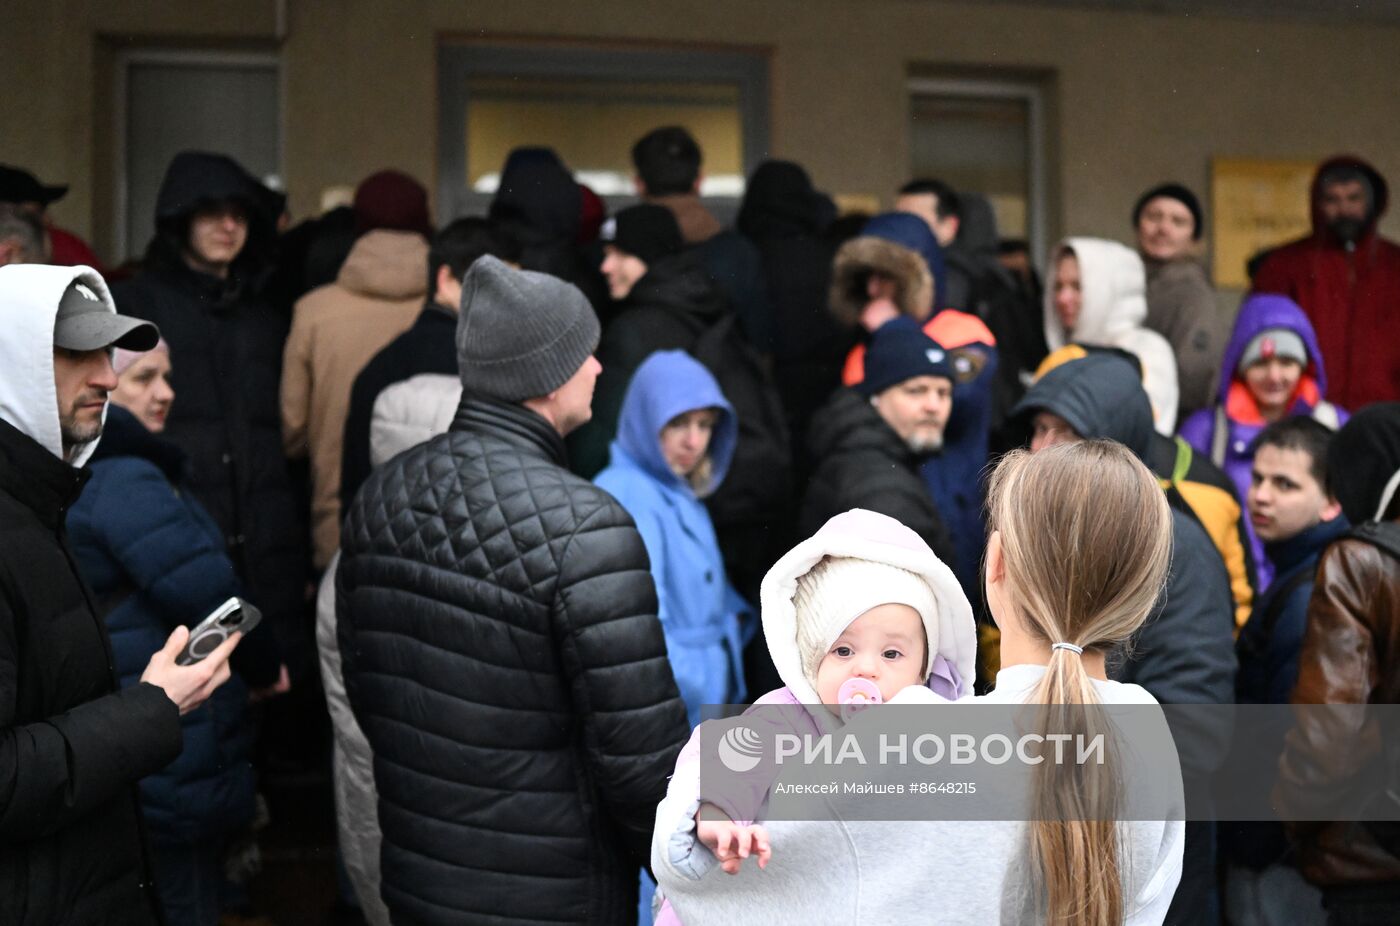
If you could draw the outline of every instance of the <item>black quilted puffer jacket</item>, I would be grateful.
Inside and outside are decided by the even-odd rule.
[[[338,630],[349,702],[372,747],[383,839],[381,892],[395,924],[615,924],[635,921],[638,868],[645,863],[655,811],[689,728],[669,665],[645,549],[630,517],[609,494],[566,471],[562,440],[547,422],[522,406],[465,398],[449,431],[389,461],[367,480],[346,515],[337,581]]]

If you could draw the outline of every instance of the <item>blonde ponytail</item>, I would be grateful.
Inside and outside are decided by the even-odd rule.
[[[1009,601],[1030,633],[1047,643],[1069,643],[1088,652],[1101,652],[1127,641],[1147,617],[1164,584],[1170,555],[1171,515],[1156,479],[1124,446],[1108,441],[1082,441],[1049,447],[1033,455],[1020,450],[1004,457],[992,475],[988,501],[991,527],[999,532]],[[1048,670],[1028,702],[1042,705],[1036,732],[1104,737],[1108,759],[1104,764],[1042,762],[1034,772],[1030,833],[1031,874],[1050,926],[1110,926],[1124,921],[1124,901],[1117,825],[1123,782],[1118,780],[1112,729],[1080,657],[1072,648],[1052,647]]]

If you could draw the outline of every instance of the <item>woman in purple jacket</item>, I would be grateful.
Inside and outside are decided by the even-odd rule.
[[[1254,439],[1268,424],[1290,416],[1307,415],[1335,430],[1349,418],[1345,411],[1325,401],[1326,379],[1324,364],[1313,328],[1303,310],[1288,297],[1270,294],[1256,294],[1248,297],[1241,307],[1223,357],[1216,404],[1191,415],[1180,428],[1180,436],[1228,473],[1235,484],[1243,507],[1251,481]],[[1252,543],[1260,593],[1269,585],[1273,573],[1251,521],[1245,523]]]

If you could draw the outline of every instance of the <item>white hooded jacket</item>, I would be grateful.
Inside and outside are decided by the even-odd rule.
[[[825,556],[854,557],[901,567],[926,579],[938,604],[935,627],[926,627],[928,639],[937,641],[930,687],[953,699],[971,695],[977,637],[970,604],[950,568],[938,559],[916,533],[892,518],[856,508],[837,516],[779,560],[764,578],[761,589],[762,620],[772,659],[786,687],[760,697],[748,714],[758,726],[794,717],[790,712],[754,713],[761,706],[803,705],[817,730],[825,730],[836,722],[804,675],[797,640],[795,596],[798,580]],[[652,863],[659,885],[675,906],[664,914],[689,926],[742,921],[809,923],[811,918],[775,919],[773,911],[815,909],[800,898],[811,897],[815,882],[832,873],[807,863],[817,846],[829,847],[832,839],[841,840],[836,823],[775,824],[774,853],[784,853],[784,864],[757,875],[762,882],[730,877],[717,869],[713,855],[695,839],[694,816],[702,799],[715,801],[737,820],[748,810],[730,806],[722,796],[701,794],[700,767],[701,734],[698,727],[679,759],[666,796],[658,808],[652,843]],[[890,700],[891,704],[933,696],[927,689],[912,686]],[[825,921],[839,921],[832,907]],[[827,884],[845,883],[833,876]]]
[[[1066,332],[1055,309],[1054,279],[1045,289],[1043,309],[1046,343],[1052,353],[1070,343],[1123,349],[1137,357],[1142,370],[1143,384],[1153,407],[1155,429],[1166,436],[1174,435],[1179,399],[1179,388],[1175,358],[1170,342],[1145,326],[1147,315],[1145,268],[1138,253],[1117,242],[1096,238],[1074,237],[1065,239],[1053,249],[1050,265],[1052,273],[1062,254],[1071,250],[1078,258],[1082,300],[1078,321],[1072,332]]]
[[[0,315],[4,318],[6,333],[0,343],[0,417],[59,457],[64,459],[53,360],[54,327],[61,297],[74,281],[82,283],[98,296],[104,309],[116,315],[115,305],[104,281],[96,271],[84,266],[11,265],[0,268]],[[80,447],[69,463],[79,468],[91,457],[97,446],[96,439]]]
[[[371,420],[370,454],[372,466],[377,467],[400,452],[447,431],[460,403],[462,388],[460,378],[455,375],[422,373],[387,387],[375,398]]]

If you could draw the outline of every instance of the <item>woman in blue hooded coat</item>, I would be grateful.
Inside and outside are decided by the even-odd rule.
[[[1242,304],[1222,360],[1217,399],[1213,406],[1195,412],[1180,426],[1179,435],[1197,451],[1208,456],[1232,478],[1243,508],[1252,481],[1253,441],[1268,424],[1286,417],[1309,416],[1335,431],[1350,418],[1347,412],[1326,401],[1327,380],[1323,359],[1314,330],[1305,313],[1293,300],[1281,295],[1254,294]],[[1244,520],[1252,545],[1260,593],[1270,585],[1274,571],[1250,520]]]
[[[595,483],[613,495],[633,517],[648,553],[668,656],[692,728],[700,722],[702,705],[736,703],[746,696],[742,657],[744,647],[756,629],[751,608],[729,583],[711,519],[702,501],[720,486],[732,460],[738,433],[737,417],[711,373],[684,350],[655,351],[636,369],[625,393],[607,467],[596,476]],[[644,870],[640,878],[639,923],[650,924],[654,883]]]
[[[728,582],[712,522],[701,500],[721,485],[730,464],[737,436],[737,419],[714,378],[696,359],[679,350],[654,352],[638,367],[624,397],[616,439],[610,445],[610,462],[594,481],[616,497],[634,518],[650,558],[669,659],[692,726],[699,722],[701,705],[737,702],[746,695],[741,663],[743,646],[752,632],[751,609]]]

